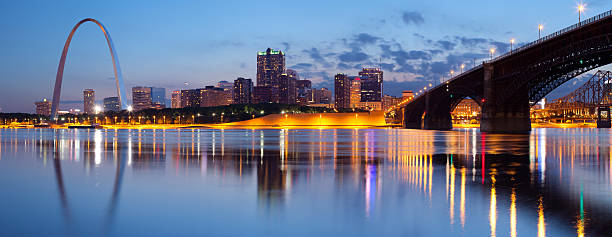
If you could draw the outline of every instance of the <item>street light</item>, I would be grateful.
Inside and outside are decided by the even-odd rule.
[[[491,61],[493,59],[493,55],[495,51],[495,48],[491,48],[490,51]]]
[[[541,36],[541,30],[543,29],[543,25],[541,24],[539,24],[538,27],[538,37],[540,40]]]
[[[463,69],[465,68],[465,64],[462,64],[460,65],[461,73],[463,73]]]
[[[515,41],[514,37],[513,39],[512,37],[510,40],[511,46],[510,50],[511,54],[513,50],[513,45]]]
[[[581,13],[584,12],[585,8],[586,5],[582,3],[580,3],[577,7],[579,19],[578,23],[580,26],[581,18]]]
[[[455,70],[450,70],[451,79],[453,77],[454,71]]]
[[[95,113],[95,114],[99,114],[102,110],[101,106],[97,105],[94,107]]]

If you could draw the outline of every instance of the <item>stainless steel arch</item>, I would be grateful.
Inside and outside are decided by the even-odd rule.
[[[121,108],[125,110],[128,108],[124,85],[121,71],[117,54],[114,47],[110,34],[104,25],[100,22],[91,18],[87,18],[78,22],[72,29],[65,43],[58,68],[53,95],[51,114],[51,119],[55,121],[57,118],[57,114],[60,98],[65,62],[70,43],[74,34],[81,24],[89,21],[98,25],[103,32],[107,41],[112,59],[114,71],[114,75],[116,80],[117,94]]]

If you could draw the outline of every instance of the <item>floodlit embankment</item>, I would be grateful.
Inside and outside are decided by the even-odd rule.
[[[357,112],[355,113],[311,113],[289,114],[273,114],[262,117],[244,121],[220,124],[216,126],[273,126],[277,127],[290,126],[386,126],[386,124],[383,112]]]

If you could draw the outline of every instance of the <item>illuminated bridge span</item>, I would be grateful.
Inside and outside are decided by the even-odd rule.
[[[534,104],[560,85],[580,74],[605,65],[612,63],[612,11],[608,11],[540,39],[510,52],[454,77],[447,81],[423,93],[403,107],[403,126],[408,128],[447,130],[452,128],[451,119],[451,111],[464,97],[469,97],[475,100],[482,108],[482,115],[480,127],[482,132],[498,132],[519,133],[531,131],[531,126],[529,108]]]
[[[116,81],[117,92],[120,104],[122,109],[127,109],[127,98],[125,95],[125,90],[121,71],[117,55],[110,34],[101,22],[91,18],[86,19],[82,20],[75,25],[71,31],[65,43],[58,68],[54,89],[53,96],[51,114],[51,120],[57,120],[57,113],[60,99],[62,82],[63,78],[63,74],[67,53],[73,36],[76,31],[80,26],[82,24],[89,21],[97,24],[104,34],[109,48],[112,59],[114,70],[114,74]]]

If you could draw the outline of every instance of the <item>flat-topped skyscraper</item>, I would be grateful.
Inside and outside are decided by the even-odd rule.
[[[273,87],[272,91],[279,91],[280,83],[279,81],[282,74],[285,73],[285,60],[284,53],[279,50],[274,50],[269,48],[264,52],[258,52],[257,57],[257,86],[268,86]],[[273,98],[262,98],[267,102],[278,103],[278,101]]]
[[[85,114],[94,114],[95,112],[95,91],[92,89],[85,89],[83,92],[84,102],[84,106],[83,110]]]

